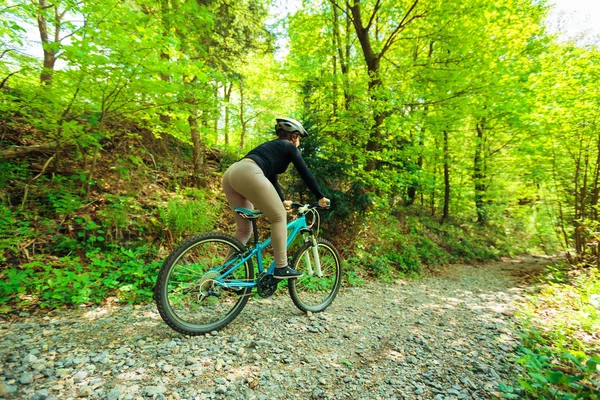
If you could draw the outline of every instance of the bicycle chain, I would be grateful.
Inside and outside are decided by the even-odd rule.
[[[267,274],[263,272],[259,277],[256,288],[257,288],[257,294],[262,298],[267,298],[272,296],[276,291],[280,280],[273,278],[273,274]],[[239,291],[243,291],[245,289],[239,289],[229,288],[223,287],[222,290],[230,291],[235,292]],[[215,283],[219,283],[215,279],[209,278],[202,281],[202,286],[206,283],[211,281]],[[248,293],[243,295],[239,295],[239,297],[247,297],[253,295],[252,291]],[[206,296],[211,294],[205,294]]]

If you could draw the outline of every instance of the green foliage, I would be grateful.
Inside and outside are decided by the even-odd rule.
[[[354,268],[350,269],[349,265],[352,265],[349,263],[345,264],[347,265],[344,269],[344,273],[346,277],[346,282],[347,282],[349,286],[356,287],[362,286],[365,284],[365,280],[359,276]]]
[[[356,246],[347,261],[355,269],[364,271],[380,280],[391,281],[400,277],[416,278],[423,273],[425,268],[433,268],[440,265],[455,262],[480,262],[497,258],[501,250],[495,249],[486,232],[468,224],[460,225],[442,224],[426,215],[416,212],[416,209],[409,209],[395,217],[371,215],[364,234],[357,239]]]
[[[206,193],[200,190],[188,188],[180,193],[185,198],[177,197],[169,199],[167,205],[160,213],[161,218],[167,228],[177,237],[195,234],[208,231],[213,229],[216,217],[215,207],[206,199]]]
[[[86,203],[77,192],[76,187],[80,180],[79,176],[76,175],[70,178],[59,176],[52,177],[50,189],[45,194],[47,197],[47,203],[50,207],[50,214],[67,215],[72,214]]]
[[[1,167],[12,180],[0,180],[0,192],[7,194],[0,208],[0,314],[10,313],[15,310],[33,308],[53,308],[69,305],[100,303],[111,295],[128,302],[145,302],[151,300],[153,286],[159,263],[154,249],[146,245],[129,245],[123,239],[124,235],[115,235],[116,230],[139,233],[154,229],[151,217],[144,227],[131,222],[139,213],[149,218],[152,214],[143,210],[133,197],[106,194],[105,205],[97,214],[90,214],[89,206],[92,202],[81,194],[81,178],[79,174],[68,177],[56,175],[51,178],[39,177],[34,185],[29,186],[26,207],[21,207],[24,199],[16,197],[24,187],[19,184],[30,180],[23,163],[2,163]]]
[[[533,351],[527,348],[519,349],[520,357],[518,361],[527,370],[524,377],[519,378],[519,383],[532,398],[551,399],[600,399],[600,371],[598,367],[600,363],[600,355],[588,355],[582,352],[564,350],[560,351],[547,347],[538,347]]]
[[[7,268],[0,273],[0,313],[7,313],[13,308],[27,308],[31,307],[56,308],[68,305],[99,303],[109,296],[114,296],[124,302],[146,302],[152,299],[153,287],[160,263],[155,261],[149,261],[154,255],[152,250],[141,247],[134,250],[116,247],[107,252],[94,251],[86,254],[87,263],[83,263],[79,257],[70,256],[50,258],[46,256],[38,256],[18,267]]]
[[[7,206],[0,204],[0,264],[10,263],[14,263],[18,257],[20,252],[20,246],[22,242],[33,240],[37,234],[35,230],[30,226],[32,225],[29,219],[23,218],[23,214],[19,212],[14,212]]]
[[[549,267],[543,278],[544,285],[539,293],[531,297],[527,307],[521,317],[520,325],[522,345],[519,350],[519,362],[525,369],[525,374],[519,381],[524,390],[533,398],[564,399],[600,399],[600,361],[598,343],[591,339],[600,329],[600,314],[598,307],[600,303],[600,275],[597,269],[585,270],[577,270],[565,265]]]

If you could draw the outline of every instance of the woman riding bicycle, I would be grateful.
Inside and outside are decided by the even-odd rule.
[[[278,118],[275,128],[278,138],[262,144],[250,151],[244,158],[230,166],[223,176],[223,189],[232,211],[237,207],[253,209],[254,205],[264,213],[271,224],[271,237],[275,260],[274,279],[285,279],[302,277],[302,273],[288,266],[286,245],[287,239],[287,221],[286,208],[291,207],[291,202],[285,200],[276,176],[285,172],[291,162],[312,193],[316,196],[321,207],[328,207],[330,201],[324,195],[313,175],[306,165],[298,148],[300,144],[300,137],[306,137],[308,133],[298,121],[290,118]],[[234,212],[236,227],[235,237],[245,245],[252,234],[252,227],[251,222]]]

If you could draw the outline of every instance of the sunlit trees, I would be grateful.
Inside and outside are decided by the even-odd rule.
[[[306,145],[309,159],[346,204],[370,198],[386,211],[416,205],[445,223],[457,218],[496,228],[530,231],[556,229],[564,246],[585,254],[597,230],[600,164],[596,119],[598,98],[597,48],[556,41],[544,32],[545,4],[523,0],[510,0],[500,4],[491,0],[449,1],[309,0],[281,26],[290,52],[284,59],[274,56],[275,35],[267,25],[271,3],[248,1],[151,0],[87,2],[10,0],[0,11],[0,112],[20,118],[45,135],[42,141],[0,151],[1,158],[13,158],[34,152],[48,156],[41,168],[49,168],[67,156],[83,161],[85,182],[93,182],[95,161],[105,141],[115,135],[125,121],[160,136],[171,135],[193,146],[190,174],[197,178],[205,174],[205,154],[214,146],[225,148],[237,157],[256,144],[271,137],[275,117],[287,115],[304,120],[313,135]],[[28,55],[23,37],[28,30],[38,36],[38,58]]]

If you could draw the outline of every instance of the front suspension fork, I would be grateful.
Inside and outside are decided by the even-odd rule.
[[[307,265],[307,271],[310,277],[311,276],[323,277],[321,266],[320,258],[318,252],[318,248],[317,241],[315,237],[311,235],[311,236],[306,239],[307,242],[312,242],[310,250],[304,253],[305,260]],[[313,264],[311,261],[310,253],[312,253],[312,257],[314,261],[314,271],[313,268]]]

